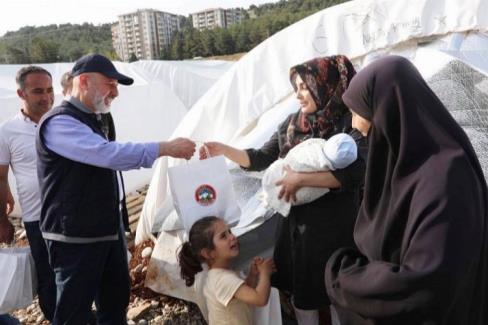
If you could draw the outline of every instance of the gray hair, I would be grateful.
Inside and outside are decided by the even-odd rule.
[[[30,65],[22,68],[17,72],[16,77],[16,82],[20,89],[25,89],[25,80],[29,74],[40,73],[40,74],[44,74],[48,75],[52,80],[52,77],[50,73],[42,67]]]

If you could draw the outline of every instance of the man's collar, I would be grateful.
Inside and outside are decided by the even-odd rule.
[[[39,123],[34,122],[33,118],[30,116],[25,108],[21,108],[20,111],[22,116],[25,122],[26,121],[31,122],[37,125]]]
[[[84,104],[78,99],[75,97],[71,96],[67,101],[71,103],[73,105],[78,109],[85,113],[92,114],[96,114],[92,111]]]

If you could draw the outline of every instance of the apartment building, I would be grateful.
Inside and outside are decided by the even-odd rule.
[[[121,60],[128,61],[133,54],[139,59],[159,59],[161,55],[162,50],[170,44],[173,33],[180,30],[180,17],[173,14],[151,9],[142,9],[135,12],[121,15],[118,16],[118,22],[112,25],[112,38],[114,49]]]
[[[217,27],[226,28],[231,25],[240,23],[243,17],[243,9],[239,8],[227,9],[217,8],[215,9],[208,9],[198,12],[191,14],[192,19],[193,27],[199,30],[207,29],[211,29]]]

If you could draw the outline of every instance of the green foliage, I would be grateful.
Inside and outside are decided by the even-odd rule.
[[[249,51],[256,46],[272,35],[290,25],[318,11],[337,4],[345,2],[345,0],[281,0],[280,2],[265,4],[258,6],[253,5],[248,8],[257,16],[253,19],[251,14],[246,11],[242,23],[228,27],[227,29],[217,28],[210,30],[198,31],[192,27],[190,19],[185,20],[182,30],[178,32],[166,52],[165,58],[174,60],[187,59],[199,56],[206,56],[223,55]]]
[[[135,53],[131,53],[129,60],[129,62],[133,62],[138,61],[138,59]]]
[[[175,33],[170,45],[162,51],[159,58],[167,60],[177,60],[218,55],[223,55],[249,51],[270,36],[301,19],[327,7],[344,2],[344,0],[282,0],[278,2],[249,7],[250,11],[245,13],[241,24],[233,25],[226,29],[216,28],[212,30],[198,31],[193,28],[191,18],[183,18],[181,22],[181,31]],[[118,58],[112,46],[110,23],[97,26],[86,23],[81,25],[64,24],[39,27],[26,26],[15,32],[8,32],[4,37],[0,37],[0,63],[20,64],[31,63],[62,62],[72,62],[87,53],[101,53],[114,60]]]
[[[31,57],[34,62],[41,62],[50,63],[58,61],[58,55],[60,44],[54,42],[40,37],[35,37],[32,41],[30,48],[30,53]]]
[[[176,32],[173,37],[172,40],[169,53],[170,59],[177,60],[179,60],[183,59],[183,35],[182,33]]]
[[[85,23],[81,25],[66,24],[58,25],[51,25],[39,27],[26,26],[14,32],[9,32],[0,38],[0,63],[17,64],[58,62],[73,62],[84,54],[93,53],[101,53],[113,59],[118,59],[112,46],[110,23],[97,26],[91,24]]]

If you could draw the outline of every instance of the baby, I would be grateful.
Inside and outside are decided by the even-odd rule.
[[[357,147],[355,142],[352,137],[344,133],[340,133],[331,137],[327,140],[316,138],[309,139],[297,145],[290,150],[284,159],[277,160],[269,166],[264,175],[262,181],[262,199],[267,206],[272,208],[277,212],[286,217],[289,213],[291,205],[299,205],[311,202],[330,191],[328,188],[311,187],[303,187],[296,192],[296,202],[288,202],[278,199],[280,187],[275,184],[285,176],[284,167],[288,165],[293,170],[297,172],[314,172],[334,170],[345,168],[356,160],[357,156]]]

